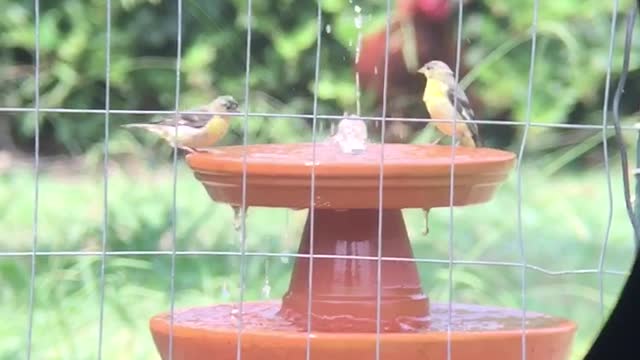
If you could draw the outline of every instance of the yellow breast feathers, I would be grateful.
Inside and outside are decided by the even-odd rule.
[[[434,79],[429,79],[427,82],[423,98],[431,117],[437,119],[448,119],[454,117],[453,107],[449,102],[447,93],[449,89],[445,83]]]
[[[205,126],[205,130],[208,136],[210,141],[216,142],[225,135],[228,130],[229,126],[229,122],[226,118],[218,116],[214,116]]]

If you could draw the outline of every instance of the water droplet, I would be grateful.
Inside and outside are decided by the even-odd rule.
[[[354,22],[355,26],[357,29],[361,29],[362,27],[362,16],[359,14],[354,18]]]
[[[355,58],[355,64],[358,65],[360,57],[360,52],[362,37],[361,31],[363,22],[362,13],[361,15],[362,8],[355,4],[354,9],[356,15],[354,19],[355,28],[356,28],[358,32],[356,41]],[[356,89],[356,113],[359,117],[361,114],[360,101],[361,97],[361,93],[359,73],[357,71],[355,75]],[[348,44],[351,48],[351,39]]]
[[[285,257],[287,256],[283,257],[280,257],[281,262],[284,264],[288,264],[289,262],[289,257]]]
[[[356,77],[356,113],[359,117],[361,114],[361,94],[360,79],[359,74],[357,71],[355,75]]]
[[[240,231],[242,224],[242,214],[241,207],[239,206],[231,205],[232,209],[234,213],[234,223],[233,223],[235,231]],[[246,220],[246,207],[244,212],[245,214],[245,222]]]
[[[423,235],[427,235],[429,232],[428,218],[430,209],[423,209],[424,219],[424,228],[422,232]]]
[[[325,28],[326,33],[329,34],[331,33],[332,29],[330,24],[327,24]]]
[[[374,74],[377,75],[378,74],[378,70],[377,66],[374,66]]]
[[[238,308],[237,309],[235,303],[230,311],[230,316],[235,325],[238,325],[238,321],[241,316],[240,311]]]
[[[265,283],[263,287],[262,288],[262,293],[263,297],[268,299],[270,296],[271,288],[269,284],[269,282],[267,278],[265,278]]]
[[[359,29],[357,40],[355,54],[355,63],[356,65],[359,63],[361,44],[361,34]]]
[[[226,281],[224,281],[223,284],[221,294],[222,299],[225,300],[229,299],[230,295]]]

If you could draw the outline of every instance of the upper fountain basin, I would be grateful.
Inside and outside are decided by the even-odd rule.
[[[454,206],[482,203],[490,199],[498,186],[506,179],[515,162],[515,154],[497,149],[456,147],[440,145],[386,144],[368,144],[364,152],[357,154],[343,153],[338,146],[324,143],[313,143],[265,144],[218,147],[187,155],[186,160],[213,200],[240,206],[243,200],[242,189],[243,171],[246,171],[246,206],[284,207],[297,209],[310,208],[312,182],[315,190],[313,195],[316,208],[352,209],[379,208],[380,179],[382,170],[382,208],[428,208],[449,206],[452,160],[454,164],[453,176]]]

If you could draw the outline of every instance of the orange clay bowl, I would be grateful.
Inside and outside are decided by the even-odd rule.
[[[451,146],[386,144],[382,155],[380,145],[372,144],[360,155],[343,154],[336,145],[316,144],[315,165],[313,220],[307,218],[288,290],[281,302],[247,302],[242,306],[242,316],[234,305],[224,304],[175,311],[172,332],[168,313],[151,318],[150,326],[155,343],[163,359],[169,359],[169,348],[173,349],[173,360],[236,359],[238,348],[243,359],[305,359],[307,348],[312,359],[351,360],[357,357],[374,358],[378,338],[380,359],[447,359],[447,341],[451,341],[451,360],[487,359],[522,359],[522,311],[475,305],[452,304],[450,335],[447,331],[448,306],[431,303],[422,289],[401,209],[449,206],[452,151]],[[246,170],[246,206],[310,208],[314,152],[312,143],[221,147],[187,156],[187,161],[213,200],[238,206],[242,204],[243,170]],[[454,158],[454,206],[487,202],[515,165],[515,154],[494,149],[457,147]],[[526,355],[529,360],[567,360],[576,326],[568,320],[526,312]],[[383,212],[379,213],[381,156],[383,156]],[[378,224],[381,215],[381,234]],[[379,245],[382,257],[378,260]]]
[[[336,145],[318,143],[315,152],[315,208],[350,209],[379,209],[380,164],[384,156],[383,177],[383,207],[399,209],[406,208],[427,208],[449,206],[450,173],[452,154],[451,146],[392,144],[384,144],[384,154],[380,144],[370,144],[365,153],[354,155],[342,153]],[[311,177],[314,160],[313,144],[298,144],[273,144],[221,147],[212,149],[205,153],[187,155],[187,161],[198,179],[203,183],[213,200],[238,206],[242,204],[243,158],[246,151],[246,205],[251,206],[284,207],[298,209],[310,207]],[[515,163],[515,154],[488,148],[474,149],[457,147],[455,153],[454,206],[486,202],[490,199],[497,187],[507,176]]]

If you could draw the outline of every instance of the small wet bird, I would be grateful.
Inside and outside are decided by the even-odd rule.
[[[457,121],[459,120],[469,121],[474,119],[475,115],[467,97],[464,92],[455,81],[453,72],[447,64],[438,60],[434,60],[427,63],[417,71],[424,74],[427,80],[423,97],[423,100],[432,119],[446,120],[450,118],[453,122],[453,116],[456,116],[456,137],[461,145],[471,147],[477,147],[482,146],[482,143],[477,125],[472,122]],[[434,122],[437,129],[445,135],[437,139],[435,143],[439,142],[444,136],[453,136],[453,124],[448,122]],[[454,102],[456,105],[454,114]]]
[[[184,114],[180,113],[177,119],[175,117],[168,117],[146,123],[135,123],[123,125],[123,127],[130,128],[142,128],[159,136],[173,146],[184,149],[190,152],[197,152],[199,148],[211,146],[220,140],[228,131],[230,118],[226,115],[206,114]],[[228,113],[237,112],[239,104],[232,96],[226,95],[218,97],[208,104],[194,109],[188,110],[188,112],[205,112]],[[175,131],[176,119],[177,121],[177,137],[175,137]],[[176,141],[174,145],[174,137]]]

